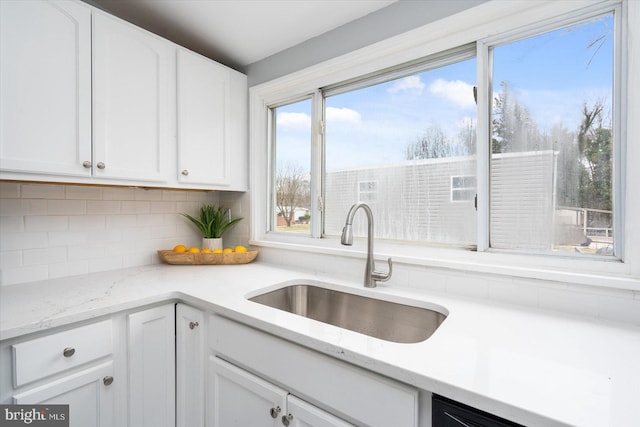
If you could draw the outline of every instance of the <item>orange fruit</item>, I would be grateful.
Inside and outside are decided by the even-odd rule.
[[[224,248],[223,253],[231,253],[234,251],[230,248]]]
[[[213,253],[223,253],[223,250],[221,249],[215,249],[214,248]]]
[[[181,244],[176,246],[173,249],[174,252],[186,252],[187,250],[186,246],[185,246]]]
[[[192,247],[188,249],[188,252],[193,253],[199,253],[200,251],[201,250],[197,247]]]
[[[235,252],[244,253],[242,252],[247,252],[247,248],[241,245],[237,245],[239,246],[235,246],[234,251]]]
[[[213,252],[211,250],[207,248],[203,248],[201,251],[201,253],[209,253]]]

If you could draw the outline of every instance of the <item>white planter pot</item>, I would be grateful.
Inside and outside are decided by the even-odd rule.
[[[209,249],[213,251],[215,249],[223,249],[223,239],[221,238],[203,238],[202,241],[202,248],[205,249]]]

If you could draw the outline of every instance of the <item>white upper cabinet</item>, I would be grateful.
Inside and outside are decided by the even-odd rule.
[[[112,17],[99,13],[94,13],[93,61],[94,141],[93,164],[95,177],[163,182],[167,180],[169,174],[167,158],[171,144],[170,129],[169,90],[173,45],[166,40]]]
[[[245,191],[248,187],[248,92],[246,76],[178,46],[167,40],[80,2],[55,0],[0,0],[0,179],[114,185],[135,185],[213,190]]]
[[[91,140],[91,9],[81,4],[67,1],[2,1],[0,3],[0,171],[25,172],[73,176],[90,176]]]
[[[229,174],[230,165],[228,116],[230,113],[230,69],[187,50],[179,49],[177,55],[177,114],[179,181],[185,183],[220,185],[228,186],[230,181]]]
[[[177,58],[177,125],[178,147],[178,179],[180,183],[206,185],[224,189],[246,189],[247,156],[246,147],[246,112],[247,108],[246,77],[242,74],[185,49],[178,49]]]

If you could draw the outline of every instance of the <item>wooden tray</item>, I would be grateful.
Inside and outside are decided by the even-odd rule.
[[[217,253],[201,253],[175,252],[171,250],[158,250],[157,252],[161,260],[169,264],[178,265],[226,265],[245,264],[251,262],[256,258],[258,251],[254,250],[245,252]]]

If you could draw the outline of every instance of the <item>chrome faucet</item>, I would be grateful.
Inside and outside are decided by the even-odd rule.
[[[358,202],[352,206],[347,215],[346,222],[341,235],[341,244],[351,246],[353,242],[352,222],[356,212],[360,207],[365,211],[368,223],[367,244],[367,258],[365,267],[364,282],[364,286],[370,288],[376,287],[376,282],[380,281],[383,282],[390,279],[392,272],[392,259],[388,257],[388,263],[389,269],[387,273],[375,271],[375,262],[373,258],[373,242],[374,238],[373,233],[374,228],[372,211],[366,203],[362,202]]]

